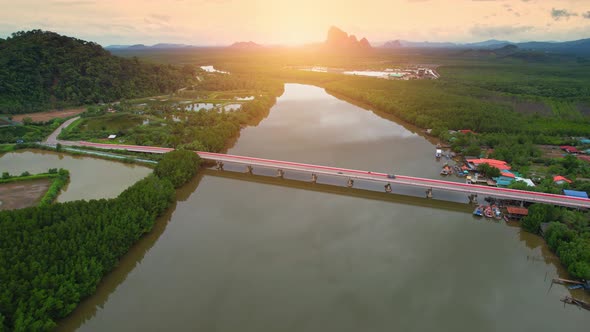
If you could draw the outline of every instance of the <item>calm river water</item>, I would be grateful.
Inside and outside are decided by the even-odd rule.
[[[558,300],[569,292],[561,286],[550,287],[548,280],[560,274],[555,259],[538,238],[506,224],[474,219],[468,206],[455,203],[438,203],[420,198],[386,198],[397,196],[317,187],[275,180],[256,180],[251,176],[207,171],[179,191],[177,204],[157,225],[155,230],[143,239],[123,258],[119,267],[106,277],[94,296],[85,301],[71,316],[60,324],[60,330],[105,331],[521,331],[580,331],[590,324],[590,313],[565,306]],[[327,94],[322,88],[287,83],[285,90],[268,117],[257,126],[244,129],[230,153],[437,178],[440,167],[433,159],[434,146],[424,138],[393,122]],[[465,197],[451,197],[452,200],[466,201]]]

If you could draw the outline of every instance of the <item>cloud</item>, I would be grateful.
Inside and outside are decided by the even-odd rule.
[[[587,19],[590,19],[590,11],[586,11],[588,12],[582,14],[583,17]]]
[[[508,26],[510,25],[502,26],[488,26],[476,25],[470,29],[470,33],[475,36],[479,37],[490,38],[495,38],[503,36],[509,36],[513,34],[517,34],[529,31],[535,28],[532,26]]]
[[[53,1],[49,2],[53,5],[62,6],[70,6],[89,5],[93,5],[97,3],[95,1],[83,0],[75,0],[71,1],[63,0],[55,0],[57,1]]]
[[[555,20],[559,20],[563,18],[565,18],[567,21],[570,17],[574,16],[578,16],[578,14],[573,12],[571,12],[565,9],[558,9],[552,8],[551,13],[552,18]]]

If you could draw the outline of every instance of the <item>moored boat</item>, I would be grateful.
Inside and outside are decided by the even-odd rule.
[[[502,214],[500,209],[497,206],[493,205],[492,208],[493,217],[496,219],[500,220],[502,218]]]
[[[473,211],[473,215],[480,217],[484,216],[483,215],[483,206],[479,206]]]
[[[487,218],[492,218],[493,216],[493,212],[491,207],[489,206],[487,206],[484,210],[484,216]]]

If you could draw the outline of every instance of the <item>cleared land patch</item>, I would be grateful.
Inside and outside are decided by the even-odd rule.
[[[543,159],[544,158],[549,158],[551,159],[562,158],[567,154],[558,147],[560,146],[550,145],[537,145],[537,147],[541,150]]]
[[[19,209],[27,207],[36,206],[47,191],[52,182],[52,179],[37,179],[39,180],[21,181],[0,184],[0,210],[6,210]]]
[[[24,118],[29,117],[35,122],[45,122],[55,118],[64,118],[74,116],[80,114],[86,110],[83,108],[79,108],[75,109],[71,109],[59,111],[53,111],[34,113],[21,114],[13,115],[13,120],[15,121],[22,122]]]

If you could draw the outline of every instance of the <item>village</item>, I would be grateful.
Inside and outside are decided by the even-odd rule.
[[[411,80],[434,79],[439,79],[440,75],[436,70],[436,65],[408,65],[408,66],[393,68],[387,68],[383,70],[350,70],[342,68],[334,68],[319,66],[299,68],[299,70],[323,73],[333,73],[357,76],[362,76],[394,80]]]
[[[472,184],[503,188],[514,188],[531,191],[546,191],[546,189],[538,187],[538,184],[551,182],[554,192],[571,197],[588,199],[588,192],[584,190],[575,190],[574,181],[562,174],[544,174],[544,177],[537,173],[529,171],[528,176],[517,171],[506,161],[487,157],[493,153],[493,149],[484,149],[480,156],[463,156],[449,150],[450,145],[443,145],[439,143],[436,147],[435,154],[436,161],[444,161],[439,174],[444,177],[453,176],[464,178],[466,184]],[[473,216],[499,219],[507,221],[518,221],[528,215],[527,203],[487,199],[488,204],[478,205],[473,212]],[[553,146],[544,145],[539,147],[543,152],[543,156],[554,159],[574,158],[585,163],[590,162],[590,139],[583,137],[572,139],[576,142],[576,146],[571,145]],[[457,131],[448,131],[453,135],[477,135],[472,130],[459,130]],[[583,178],[576,178],[580,182],[590,182],[590,180]]]

